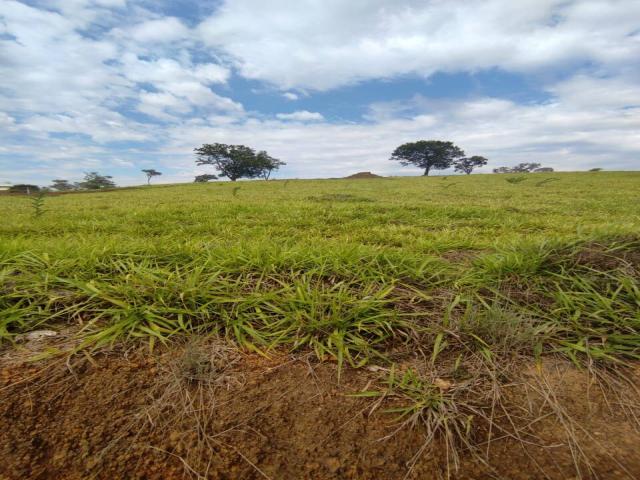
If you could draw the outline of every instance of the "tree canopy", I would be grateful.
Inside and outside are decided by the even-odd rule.
[[[541,164],[537,163],[521,163],[511,167],[501,167],[493,169],[493,173],[529,173],[535,171],[541,167]]]
[[[90,190],[97,190],[109,188],[115,188],[116,186],[115,182],[112,181],[112,176],[105,176],[101,175],[97,172],[86,172],[83,181],[76,184],[80,188]]]
[[[398,161],[404,166],[413,165],[423,169],[426,177],[432,169],[445,169],[451,167],[455,160],[464,156],[464,151],[451,142],[447,141],[429,140],[430,141],[422,140],[421,141],[406,143],[396,148],[392,154],[390,160],[394,161]]]
[[[261,171],[260,175],[266,180],[268,180],[274,170],[278,170],[280,166],[286,165],[286,163],[278,159],[272,157],[265,151],[261,151],[256,154],[255,159]]]
[[[75,185],[64,179],[56,179],[52,181],[52,185],[49,187],[51,188],[61,192],[66,191],[71,191],[76,189],[77,187]]]
[[[485,157],[479,156],[472,156],[470,157],[464,157],[459,159],[454,162],[455,170],[456,171],[467,174],[471,174],[474,169],[485,165],[489,162]]]
[[[18,184],[11,186],[8,190],[9,193],[21,193],[29,195],[32,193],[38,192],[40,191],[40,187],[36,185],[26,184]]]
[[[239,178],[254,178],[260,176],[262,172],[262,168],[257,160],[255,151],[249,147],[242,145],[230,145],[218,143],[212,144],[205,144],[198,148],[194,149],[197,156],[196,165],[212,165],[219,171],[221,176],[226,176],[230,181],[235,181]]]
[[[194,182],[197,183],[205,183],[211,180],[214,180],[218,178],[216,175],[212,174],[202,174],[196,176]]]
[[[146,174],[147,178],[148,186],[152,177],[162,175],[162,173],[154,169],[142,169],[141,171]]]

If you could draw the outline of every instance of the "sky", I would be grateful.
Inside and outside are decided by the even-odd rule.
[[[146,183],[142,168],[155,168],[163,173],[154,183],[190,182],[200,173],[214,173],[212,167],[196,166],[193,149],[204,143],[244,144],[287,162],[275,176],[281,178],[340,177],[366,170],[382,175],[417,175],[420,171],[388,160],[392,150],[404,142],[423,140],[451,140],[469,155],[484,155],[490,162],[480,172],[524,162],[537,162],[557,170],[640,170],[640,0],[269,0],[0,0],[0,182],[48,184],[54,179],[80,180],[88,170],[112,176],[120,186]]]

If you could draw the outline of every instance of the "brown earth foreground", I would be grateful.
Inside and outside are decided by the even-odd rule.
[[[384,411],[394,405],[391,400],[350,396],[355,392],[372,389],[384,380],[384,368],[343,369],[339,383],[336,364],[304,356],[243,354],[220,340],[158,348],[115,349],[88,356],[59,357],[27,362],[27,358],[52,346],[47,339],[7,348],[0,355],[0,479],[166,479],[195,478],[226,479],[428,479],[449,478],[470,479],[501,478],[509,479],[640,478],[640,434],[627,414],[636,407],[631,384],[640,382],[640,370],[624,370],[628,381],[616,384],[617,394],[604,393],[594,377],[562,360],[522,368],[521,380],[505,387],[503,405],[509,405],[518,435],[506,436],[499,423],[507,421],[495,412],[496,423],[491,432],[480,424],[474,433],[475,456],[461,446],[459,466],[456,470],[452,453],[440,438],[426,445],[424,428],[419,424],[398,429],[397,416]],[[534,385],[546,385],[548,390],[537,390]]]

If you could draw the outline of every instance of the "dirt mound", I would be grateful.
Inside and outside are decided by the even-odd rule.
[[[380,382],[382,368],[343,369],[339,382],[335,363],[318,363],[309,356],[293,357],[282,355],[268,359],[255,354],[242,354],[233,348],[217,342],[195,346],[173,346],[152,354],[147,350],[121,351],[42,362],[4,362],[0,368],[0,479],[42,479],[121,478],[176,479],[188,477],[214,479],[351,479],[456,478],[563,479],[576,477],[576,440],[582,440],[580,449],[589,456],[590,464],[581,468],[583,478],[629,479],[640,473],[637,450],[640,434],[629,427],[626,417],[607,408],[607,402],[588,374],[564,363],[546,367],[545,382],[554,386],[554,396],[567,400],[561,415],[541,414],[534,423],[520,427],[521,440],[480,429],[477,440],[489,454],[481,460],[462,451],[457,471],[451,464],[446,444],[437,439],[427,446],[421,425],[398,427],[397,414],[388,414],[376,399],[351,395]],[[514,384],[508,397],[520,407],[542,408],[550,399],[527,386]],[[545,445],[532,441],[526,430],[534,429]],[[579,425],[568,437],[566,424]],[[531,377],[542,378],[539,369],[532,369]]]
[[[381,178],[385,178],[368,171],[366,172],[359,172],[349,176],[343,178],[350,179],[366,179]]]

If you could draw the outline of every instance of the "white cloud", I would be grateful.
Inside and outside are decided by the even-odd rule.
[[[147,43],[172,42],[183,39],[189,36],[189,29],[178,19],[174,17],[166,17],[158,19],[146,21],[132,27],[128,33],[132,39],[138,42]]]
[[[636,61],[640,54],[640,2],[619,0],[584,0],[571,2],[564,0],[475,0],[460,2],[409,0],[330,0],[319,2],[312,0],[289,1],[229,0],[198,27],[203,42],[230,54],[244,77],[270,82],[284,89],[296,87],[323,90],[372,78],[389,78],[404,74],[429,75],[437,71],[455,72],[472,71],[497,67],[513,71],[533,71],[546,67],[564,68],[572,64],[592,62],[617,68]]]
[[[301,110],[290,113],[279,113],[275,116],[279,119],[287,121],[307,122],[308,121],[320,121],[324,120],[323,115],[317,112],[312,112],[305,110]]]
[[[286,99],[289,100],[294,101],[299,99],[299,97],[296,93],[292,92],[285,92],[281,95]]]

